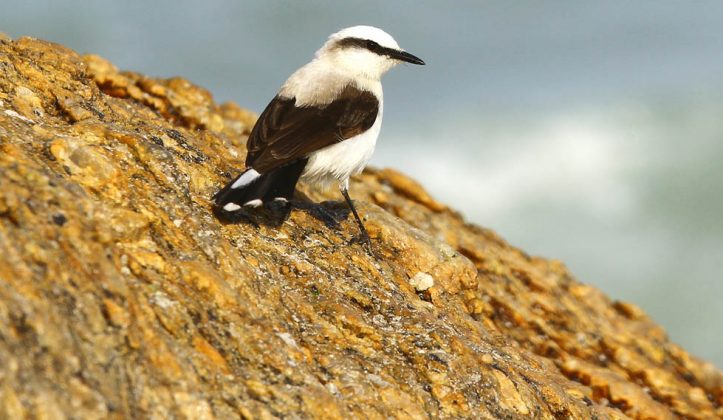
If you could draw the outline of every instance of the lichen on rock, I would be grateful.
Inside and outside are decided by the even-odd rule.
[[[0,39],[0,418],[44,417],[315,418],[673,418],[714,418],[723,416],[723,378],[716,368],[693,357],[668,340],[663,330],[632,304],[612,301],[593,287],[577,282],[561,263],[526,255],[488,230],[466,223],[455,211],[431,198],[416,182],[393,170],[368,170],[352,181],[351,189],[373,240],[375,257],[348,243],[357,230],[349,217],[330,227],[312,211],[295,210],[281,226],[219,222],[210,211],[209,197],[244,165],[245,140],[255,119],[235,104],[216,105],[207,91],[181,78],[157,79],[119,70],[101,57],[79,55],[59,45],[28,38]],[[341,207],[336,195],[301,185],[302,194],[334,213]]]

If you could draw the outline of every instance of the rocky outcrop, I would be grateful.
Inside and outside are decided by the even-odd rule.
[[[526,255],[488,230],[468,224],[457,213],[430,197],[416,182],[393,170],[369,170],[354,180],[351,189],[373,239],[374,256],[349,241],[358,231],[335,192],[327,193],[302,186],[303,194],[324,204],[293,211],[286,223],[221,223],[210,211],[209,197],[243,166],[244,143],[254,117],[234,104],[216,105],[208,92],[180,78],[161,80],[119,70],[98,56],[81,56],[59,45],[27,38],[0,41],[0,418],[168,418],[350,418],[626,418],[713,418],[723,416],[723,380],[719,371],[669,342],[663,330],[632,304],[612,301],[599,291],[575,280],[562,263]],[[338,223],[329,223],[328,212],[338,216]]]

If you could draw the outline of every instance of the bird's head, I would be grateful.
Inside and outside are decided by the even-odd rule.
[[[331,64],[340,68],[345,72],[353,75],[379,79],[385,72],[401,62],[406,62],[421,65],[425,64],[423,60],[401,49],[391,35],[376,27],[362,25],[343,29],[331,35],[328,40],[316,54],[317,58],[321,60],[328,60]]]

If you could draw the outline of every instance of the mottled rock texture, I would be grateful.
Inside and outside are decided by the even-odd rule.
[[[663,330],[632,304],[611,301],[601,292],[574,279],[562,263],[526,255],[486,229],[468,224],[454,211],[434,200],[415,182],[393,170],[368,170],[350,186],[373,240],[375,257],[347,242],[358,233],[352,218],[344,216],[339,195],[302,187],[305,196],[325,204],[294,211],[283,225],[219,223],[210,210],[209,196],[243,167],[245,140],[255,117],[233,104],[216,105],[208,92],[180,78],[158,79],[119,70],[98,56],[81,56],[61,46],[28,38],[0,41],[0,418],[336,418],[674,418],[714,418],[723,415],[722,373],[669,342]],[[324,221],[323,213],[341,214],[338,226]]]

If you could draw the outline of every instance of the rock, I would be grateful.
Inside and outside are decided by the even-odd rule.
[[[378,418],[714,418],[723,416],[723,381],[720,370],[692,356],[668,340],[663,330],[633,304],[612,301],[594,288],[578,282],[560,262],[530,256],[504,242],[494,232],[466,223],[455,211],[431,198],[418,183],[393,170],[369,170],[352,181],[351,190],[373,239],[374,257],[348,241],[358,233],[350,216],[330,227],[320,211],[294,210],[284,224],[222,223],[211,214],[209,197],[241,168],[253,115],[234,104],[216,105],[207,91],[183,79],[156,79],[120,70],[99,56],[81,56],[59,45],[29,38],[0,41],[0,417],[319,418],[373,417]],[[323,203],[325,213],[345,214],[339,195],[301,185],[301,194]]]
[[[433,277],[426,273],[422,272],[419,272],[413,276],[409,281],[410,285],[414,287],[416,291],[420,292],[421,291],[426,291],[434,285],[434,281]]]

